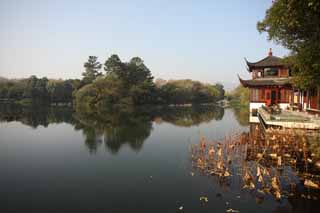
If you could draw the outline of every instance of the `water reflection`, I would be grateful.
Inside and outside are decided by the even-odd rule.
[[[224,114],[224,109],[220,107],[184,107],[180,108],[169,108],[165,110],[165,114],[164,112],[157,113],[160,114],[155,119],[155,121],[159,123],[163,121],[182,127],[188,127],[201,124],[202,123],[207,123],[213,120],[220,120],[223,118]]]
[[[107,150],[114,154],[118,153],[123,145],[128,145],[133,151],[139,151],[142,147],[144,142],[151,134],[154,122],[158,124],[163,122],[182,127],[189,127],[203,123],[207,123],[213,120],[221,120],[224,115],[224,109],[220,107],[210,106],[184,107],[177,108],[173,107],[166,107],[168,108],[159,107],[132,109],[123,109],[110,111],[106,109],[99,111],[93,111],[82,109],[73,110],[72,108],[60,107],[51,107],[35,106],[25,107],[18,105],[0,105],[0,121],[4,122],[17,121],[34,128],[41,126],[47,127],[50,123],[68,123],[74,126],[75,130],[82,131],[84,138],[84,142],[90,153],[95,153],[99,148],[104,146]]]
[[[240,125],[244,126],[248,126],[250,124],[249,122],[249,118],[250,114],[249,107],[235,107],[231,109],[233,110],[236,120],[238,121]]]
[[[231,159],[224,157],[223,164],[218,165],[221,169],[228,168],[229,175],[223,170],[213,170],[217,175],[199,175],[197,168],[192,168],[189,159],[188,145],[197,143],[199,129],[209,140],[217,140],[232,130],[246,131],[250,128],[242,128],[234,118],[245,118],[243,110],[232,111],[214,107],[174,108],[151,108],[147,109],[91,112],[84,110],[73,110],[69,108],[23,108],[15,106],[5,107],[1,105],[0,118],[2,122],[14,121],[23,122],[25,126],[14,122],[0,124],[1,145],[0,166],[3,172],[0,179],[2,185],[0,197],[4,202],[0,206],[1,212],[51,212],[73,212],[86,210],[92,212],[176,212],[181,205],[187,212],[211,212],[215,210],[219,212],[232,212],[230,208],[244,212],[318,212],[319,194],[313,189],[304,187],[305,177],[300,179],[305,167],[314,176],[308,179],[319,184],[319,171],[312,168],[310,164],[316,162],[320,152],[319,143],[309,143],[312,152],[305,152],[289,149],[284,142],[280,147],[270,139],[270,146],[259,139],[259,131],[253,124],[249,132],[240,135],[244,138],[258,138],[249,143],[241,143],[234,146],[220,142],[223,149],[229,148]],[[263,195],[263,190],[272,187],[271,179],[276,174],[280,175],[281,197],[280,202],[275,201],[274,195],[268,192]],[[247,186],[252,187],[251,180],[254,179],[255,190],[243,189],[243,175],[247,170],[253,177],[246,178]],[[257,164],[264,173],[263,180],[267,188],[263,187],[257,176]],[[281,166],[277,159],[272,160],[273,147],[281,153]],[[297,156],[296,166],[292,166],[287,155]],[[291,194],[291,182],[296,183],[296,191]],[[206,203],[198,199],[203,196],[210,200]],[[257,163],[260,152],[265,158]],[[213,169],[218,167],[216,162],[209,167]],[[214,156],[220,155],[216,146]],[[144,149],[137,155],[130,150],[137,151]],[[49,125],[52,123],[68,123],[59,125]],[[40,205],[32,205],[36,199]],[[25,128],[26,125],[39,129]],[[41,126],[49,126],[48,128],[37,128]],[[89,151],[96,154],[88,155]],[[286,181],[287,176],[292,179]],[[244,126],[248,124],[241,121]]]
[[[110,112],[106,111],[98,112],[93,112],[77,111],[74,115],[76,129],[82,129],[85,137],[85,142],[90,152],[96,152],[98,147],[104,142],[106,148],[112,153],[117,153],[124,144],[128,144],[133,150],[138,151],[141,149],[144,142],[149,136],[152,130],[152,114],[147,112],[139,111],[116,111]]]
[[[5,122],[18,121],[26,125],[36,128],[39,126],[43,126],[46,127],[50,124],[55,123],[61,123],[63,122],[73,124],[73,110],[70,108],[65,108],[59,107],[53,108],[36,105],[30,106],[25,106],[13,104],[0,104],[0,122]]]
[[[165,122],[180,126],[187,127],[210,121],[214,119],[218,120],[222,118],[224,113],[224,109],[215,107],[185,107],[181,108],[157,108],[133,110],[106,111],[94,112],[90,112],[78,110],[74,117],[76,121],[76,129],[82,129],[85,136],[85,142],[89,150],[94,153],[103,142],[108,150],[112,153],[117,153],[123,145],[128,144],[133,150],[138,151],[142,148],[144,141],[151,135],[153,120],[157,123]]]

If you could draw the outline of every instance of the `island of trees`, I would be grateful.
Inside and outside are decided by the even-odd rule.
[[[27,103],[43,103],[47,104],[62,103],[75,103],[77,106],[89,108],[120,107],[144,105],[172,105],[214,103],[224,98],[225,92],[222,84],[206,84],[196,81],[188,80],[171,80],[167,81],[159,79],[155,81],[150,71],[142,59],[138,57],[134,57],[128,62],[122,62],[117,55],[111,55],[102,65],[96,56],[89,56],[88,60],[84,63],[83,79],[56,80],[45,78],[37,78],[35,75],[25,79],[11,79],[0,78],[0,101]]]

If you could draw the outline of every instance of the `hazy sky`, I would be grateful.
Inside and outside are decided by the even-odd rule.
[[[273,48],[274,55],[281,56],[286,55],[287,51],[283,48],[267,41],[265,34],[260,35],[256,29],[256,23],[264,17],[266,9],[271,5],[272,0],[201,0],[195,1],[181,0],[126,0],[100,0],[73,1],[69,0],[0,0],[0,59],[0,76],[12,78],[28,77],[33,74],[39,77],[47,76],[51,78],[80,78],[83,71],[83,64],[90,55],[96,55],[102,63],[113,53],[118,54],[124,62],[135,56],[140,56],[151,70],[154,76],[166,79],[188,78],[213,83],[218,81],[228,84],[237,84],[237,74],[248,77],[243,57],[247,57],[251,61],[258,60],[266,56],[269,48]]]

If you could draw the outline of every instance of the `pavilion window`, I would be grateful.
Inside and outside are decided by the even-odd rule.
[[[264,71],[264,77],[274,77],[278,76],[278,68],[265,68]]]

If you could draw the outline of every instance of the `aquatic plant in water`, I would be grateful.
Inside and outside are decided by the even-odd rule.
[[[217,177],[219,182],[229,186],[240,178],[241,180],[241,190],[246,190],[256,195],[257,202],[262,202],[265,197],[270,195],[279,201],[284,198],[292,196],[296,196],[303,198],[317,200],[320,198],[320,157],[315,151],[320,150],[319,137],[309,136],[293,130],[283,129],[267,129],[264,133],[257,127],[250,133],[241,133],[231,134],[219,141],[208,141],[204,137],[200,137],[199,144],[194,144],[190,146],[190,156],[192,166],[195,171],[191,171],[192,177],[197,170],[200,175]]]

